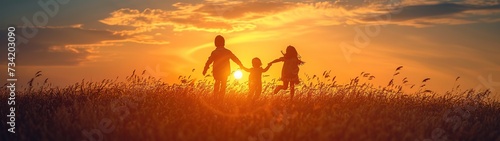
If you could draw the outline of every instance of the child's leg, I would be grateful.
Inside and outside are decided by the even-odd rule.
[[[249,100],[251,100],[254,96],[255,91],[254,86],[252,83],[249,83],[249,92],[247,98]]]
[[[214,88],[214,92],[213,92],[215,97],[217,97],[219,93],[220,84],[220,80],[215,80]]]
[[[274,93],[275,94],[277,94],[281,89],[286,90],[288,87],[289,81],[283,81],[283,85],[280,85],[275,88]]]
[[[259,85],[255,87],[257,87],[255,91],[254,99],[258,99],[260,97],[262,90],[262,84]]]
[[[292,82],[288,84],[290,84],[290,91],[291,99],[293,99],[294,95],[295,90],[294,92],[295,83]]]
[[[225,79],[221,81],[220,91],[219,94],[221,97],[222,99],[224,97],[226,89],[227,81],[227,76]]]

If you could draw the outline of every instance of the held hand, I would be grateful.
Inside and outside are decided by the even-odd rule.
[[[248,69],[244,66],[242,65],[244,64],[239,64],[240,69]]]
[[[239,64],[239,67],[242,68],[247,68],[245,67],[241,64]]]
[[[240,69],[245,70],[249,69],[245,67],[243,67],[245,66],[240,66]]]

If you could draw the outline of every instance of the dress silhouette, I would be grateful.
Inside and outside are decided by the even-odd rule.
[[[290,88],[290,94],[292,99],[293,99],[294,93],[294,86],[299,83],[299,79],[298,75],[299,69],[299,65],[301,65],[305,63],[299,59],[298,54],[294,46],[288,46],[286,49],[286,53],[282,53],[284,57],[281,57],[269,63],[285,62],[284,63],[282,69],[281,77],[281,81],[283,81],[283,85],[280,85],[275,88],[274,92],[275,94],[279,92],[280,90],[284,90],[288,89],[289,86]]]

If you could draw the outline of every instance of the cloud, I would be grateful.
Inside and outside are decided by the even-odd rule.
[[[393,13],[389,12],[382,14],[380,14],[359,20],[358,22],[363,23],[368,23],[389,24],[409,26],[420,27],[426,27],[438,25],[453,25],[468,24],[484,22],[494,22],[499,20],[498,12],[500,9],[500,5],[492,5],[488,3],[480,5],[472,5],[467,3],[475,3],[475,2],[468,1],[466,4],[465,2],[459,3],[443,3],[420,5],[409,5],[400,7],[401,12],[397,13]],[[383,21],[379,21],[381,17],[383,17],[389,20]]]
[[[497,22],[500,18],[497,16],[499,12],[493,12],[500,9],[500,5],[494,3],[471,0],[458,1],[451,3],[443,3],[442,1],[430,0],[408,1],[346,1],[300,2],[272,1],[250,1],[248,2],[240,1],[211,0],[198,3],[176,3],[172,5],[173,9],[168,10],[164,9],[146,9],[142,10],[125,8],[114,11],[106,18],[99,21],[107,25],[131,27],[134,29],[124,30],[118,30],[114,32],[123,35],[132,35],[146,33],[158,30],[170,30],[174,32],[189,31],[199,31],[217,33],[229,33],[277,27],[288,25],[317,26],[323,26],[367,24],[389,24],[406,26],[423,27],[438,25],[450,25],[467,24],[483,22]],[[386,20],[380,21],[380,17],[387,17]]]
[[[105,46],[113,46],[117,44],[112,41],[117,40],[123,40],[124,37],[116,35],[108,31],[83,29],[76,26],[71,27],[38,27],[38,35],[30,39],[28,43],[17,46],[16,51],[16,61],[19,66],[67,66],[76,65],[96,58],[98,52],[97,48]],[[0,31],[1,35],[7,35],[5,30]],[[5,50],[1,50],[1,54],[3,55],[7,54]],[[15,29],[19,32],[22,28]],[[5,63],[5,59],[0,62]]]
[[[444,3],[434,0],[419,0],[405,1],[391,0],[373,1],[367,2],[362,0],[346,1],[296,2],[276,1],[250,1],[246,2],[240,1],[213,0],[196,3],[176,3],[172,5],[173,9],[146,9],[142,10],[125,8],[112,12],[109,17],[99,21],[103,24],[115,26],[131,27],[131,29],[113,31],[117,34],[127,35],[152,42],[158,40],[153,36],[159,32],[174,32],[165,35],[173,35],[177,32],[186,31],[197,31],[221,34],[230,34],[238,38],[230,39],[234,43],[261,41],[268,39],[276,39],[294,34],[301,34],[307,31],[312,32],[323,26],[355,25],[379,24],[418,27],[428,27],[438,25],[452,25],[469,24],[483,22],[499,22],[499,18],[491,17],[493,11],[499,6],[491,3],[481,3],[477,1],[458,1],[454,3]],[[189,53],[183,57],[193,61],[189,55],[199,50],[212,46],[211,41],[194,47],[187,51],[181,50]],[[371,19],[366,17],[381,17],[387,20]]]
[[[418,18],[427,17],[432,17],[436,16],[449,15],[466,12],[482,11],[484,12],[500,10],[500,5],[473,5],[461,4],[445,3],[441,3],[443,4],[429,5],[425,5],[413,6],[405,7],[406,12],[407,14],[403,13],[392,18],[400,21],[401,20]]]
[[[135,28],[131,30],[124,30],[116,31],[116,33],[124,35],[131,35],[164,29],[169,27],[173,27],[173,31],[196,31],[219,32],[225,32],[225,33],[245,30],[254,28],[255,26],[250,23],[239,22],[225,19],[223,18],[210,16],[210,13],[205,13],[208,8],[202,4],[197,4],[177,3],[173,5],[177,9],[172,11],[157,9],[146,9],[142,11],[135,9],[129,9],[127,8],[118,10],[111,13],[111,16],[99,21],[107,25],[126,26],[130,26]]]
[[[195,10],[195,12],[207,13],[211,16],[222,17],[229,19],[249,19],[247,20],[259,18],[264,16],[267,14],[272,14],[277,13],[288,10],[297,6],[293,3],[289,2],[284,2],[262,1],[253,1],[249,2],[216,2],[204,4],[198,9]]]
[[[463,5],[454,4],[448,3],[442,3],[444,4],[428,5],[420,5],[403,7],[404,11],[398,14],[394,14],[391,18],[391,20],[397,21],[401,21],[420,18],[428,17],[432,17],[446,15],[457,13],[467,10],[470,7]]]
[[[149,32],[155,30],[167,29],[172,27],[172,31],[180,32],[181,31],[199,31],[219,33],[230,33],[251,30],[255,30],[260,25],[281,25],[295,21],[309,19],[311,19],[306,17],[314,17],[335,14],[330,11],[318,9],[321,13],[306,13],[312,11],[317,8],[321,8],[322,4],[333,5],[329,2],[311,3],[312,4],[302,3],[263,1],[252,1],[248,2],[234,1],[209,1],[197,4],[183,3],[179,3],[173,4],[174,10],[152,9],[147,9],[141,10],[124,8],[111,13],[110,16],[99,22],[109,25],[135,27],[131,30],[122,30],[116,31],[116,33],[126,35],[131,35]],[[265,28],[267,26],[260,26]]]

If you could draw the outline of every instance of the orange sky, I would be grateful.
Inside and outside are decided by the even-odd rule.
[[[291,45],[295,46],[306,64],[301,67],[301,74],[320,75],[327,69],[343,83],[363,72],[369,72],[375,76],[373,83],[386,86],[398,66],[405,66],[395,81],[399,81],[406,76],[410,82],[419,85],[424,78],[432,78],[427,84],[431,90],[440,91],[450,90],[453,86],[456,77],[460,75],[459,84],[466,88],[485,87],[500,89],[500,61],[498,43],[500,28],[500,7],[497,1],[466,0],[450,2],[435,0],[401,1],[247,1],[206,0],[202,1],[176,2],[117,0],[104,2],[91,0],[83,2],[72,1],[66,5],[60,4],[58,13],[45,25],[38,26],[39,32],[29,42],[18,47],[18,75],[22,82],[27,82],[36,71],[41,70],[44,78],[49,78],[50,82],[62,86],[78,82],[82,79],[97,81],[107,78],[124,77],[128,75],[135,69],[139,71],[147,70],[149,75],[160,77],[170,83],[177,82],[178,75],[192,75],[197,78],[202,78],[201,71],[204,64],[214,47],[213,40],[216,35],[223,35],[226,39],[226,47],[239,57],[245,66],[250,67],[252,58],[259,57],[265,64],[281,56],[280,51]],[[34,2],[11,2],[12,7],[31,7],[35,10],[20,12],[16,15],[9,15],[0,26],[15,25],[23,25],[22,17],[30,17],[37,11],[43,10]],[[263,79],[279,78],[282,64],[274,64],[268,73],[271,77]],[[249,74],[244,72],[243,82]],[[233,62],[232,69],[238,69]],[[27,37],[21,33],[20,37]]]

